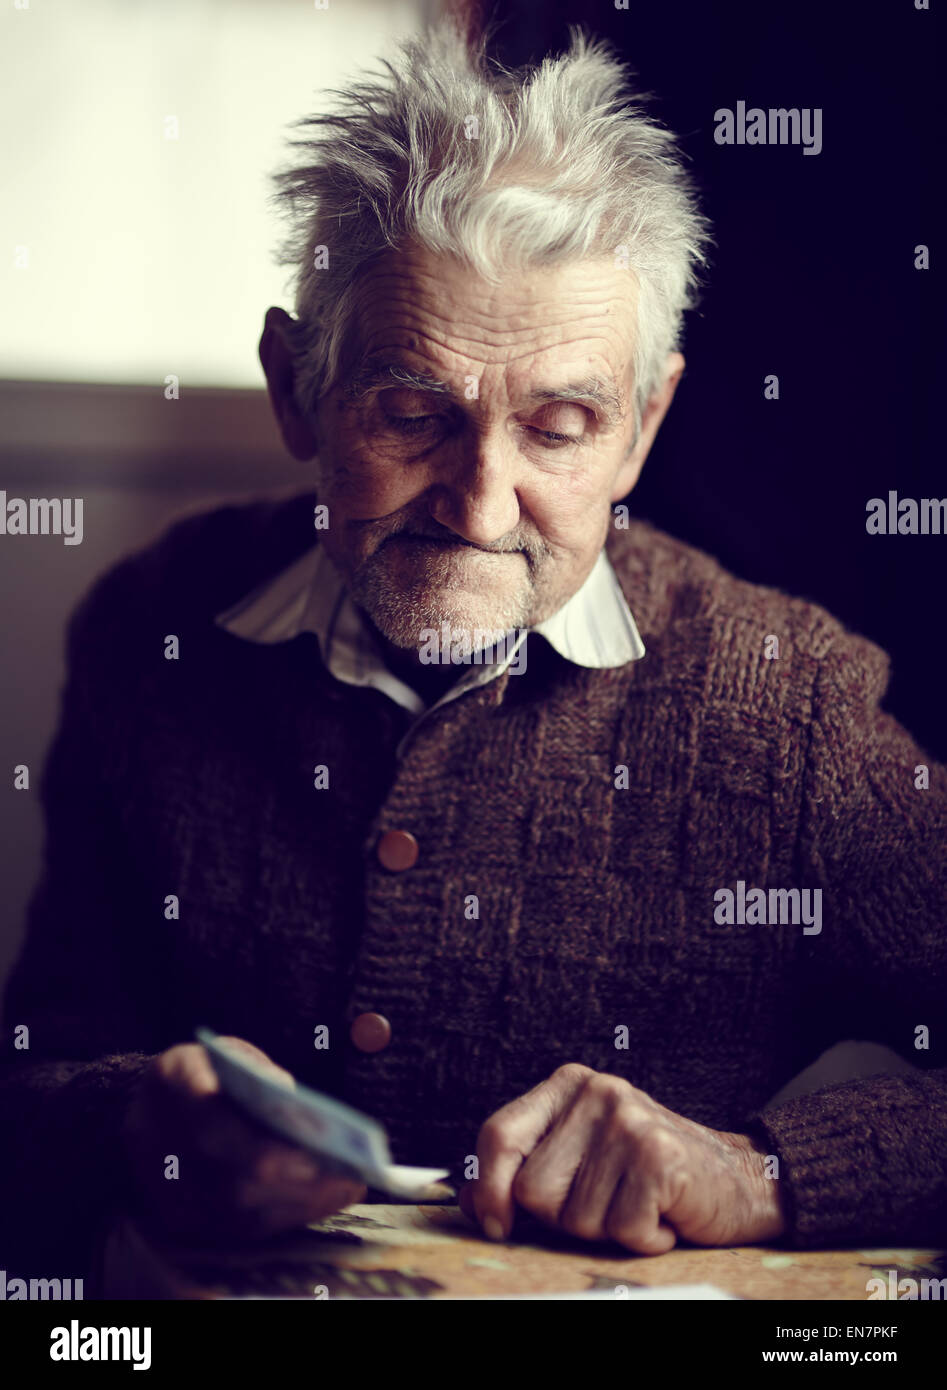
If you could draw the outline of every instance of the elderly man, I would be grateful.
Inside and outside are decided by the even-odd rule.
[[[633,489],[685,366],[677,343],[707,234],[669,135],[628,102],[623,72],[602,48],[577,36],[568,54],[516,79],[491,69],[448,29],[406,46],[383,78],[351,88],[334,114],[312,120],[296,166],[281,176],[298,272],[297,319],[271,308],[259,350],[285,446],[312,472],[315,491],[193,517],[101,579],[72,620],[64,711],[45,777],[49,853],[6,1007],[7,1058],[2,1089],[5,1230],[36,1252],[40,1211],[83,1250],[112,1208],[130,1205],[147,1227],[174,1239],[239,1239],[286,1229],[357,1199],[362,1190],[247,1123],[220,1093],[193,1028],[203,1022],[385,1123],[398,1161],[444,1164],[463,1176],[461,1204],[491,1237],[510,1237],[518,1209],[579,1236],[656,1254],[683,1240],[709,1245],[786,1240],[797,1246],[947,1239],[945,1078],[944,775],[880,707],[888,661],[814,605],[730,578],[712,559],[628,517],[618,504]],[[848,1082],[765,1109],[780,1087],[831,1043],[854,1036],[887,1042],[919,1069]]]

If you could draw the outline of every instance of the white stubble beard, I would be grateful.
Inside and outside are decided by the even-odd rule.
[[[376,552],[352,577],[351,594],[385,638],[396,646],[407,649],[420,647],[424,630],[441,632],[445,622],[454,634],[466,634],[474,651],[485,644],[475,640],[475,632],[499,634],[528,626],[533,599],[532,588],[525,555],[512,554],[502,560],[502,565],[515,564],[523,569],[515,593],[501,599],[477,600],[473,595],[462,599],[437,599],[418,582],[406,591],[397,587],[383,553]],[[427,589],[443,592],[449,588],[448,572],[453,559],[432,554],[424,560],[427,570],[444,570],[444,583],[431,583]]]

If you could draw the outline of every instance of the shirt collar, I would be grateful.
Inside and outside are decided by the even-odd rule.
[[[289,640],[306,631],[315,634],[330,674],[350,684],[375,686],[407,708],[419,713],[425,708],[420,696],[385,667],[341,576],[322,547],[316,544],[276,577],[266,581],[216,617],[214,622],[232,634],[255,643],[270,644]],[[529,629],[543,636],[563,658],[586,668],[615,668],[645,655],[645,648],[613,568],[603,548],[585,582],[557,613]],[[514,659],[518,644],[511,643],[503,660],[490,666],[469,666],[443,699],[452,698],[499,675]]]

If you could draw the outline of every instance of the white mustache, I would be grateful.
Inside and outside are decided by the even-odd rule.
[[[511,554],[529,551],[526,547],[521,546],[511,547],[483,546],[469,542],[458,536],[433,535],[425,532],[405,531],[399,531],[387,537],[385,542],[398,539],[424,539],[448,547],[452,546],[470,548],[489,554]]]

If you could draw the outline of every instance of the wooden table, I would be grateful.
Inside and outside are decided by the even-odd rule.
[[[936,1249],[858,1249],[804,1252],[758,1246],[708,1249],[680,1247],[663,1256],[635,1257],[616,1246],[586,1243],[532,1223],[517,1228],[517,1239],[500,1245],[482,1239],[455,1205],[366,1204],[350,1207],[325,1221],[257,1248],[231,1252],[159,1247],[145,1240],[129,1221],[114,1227],[103,1250],[101,1291],[104,1297],[213,1299],[222,1297],[347,1298],[450,1298],[573,1295],[599,1290],[611,1297],[635,1296],[644,1287],[710,1285],[727,1296],[746,1299],[867,1300],[867,1281],[875,1277],[944,1278],[947,1274],[947,1255]]]

